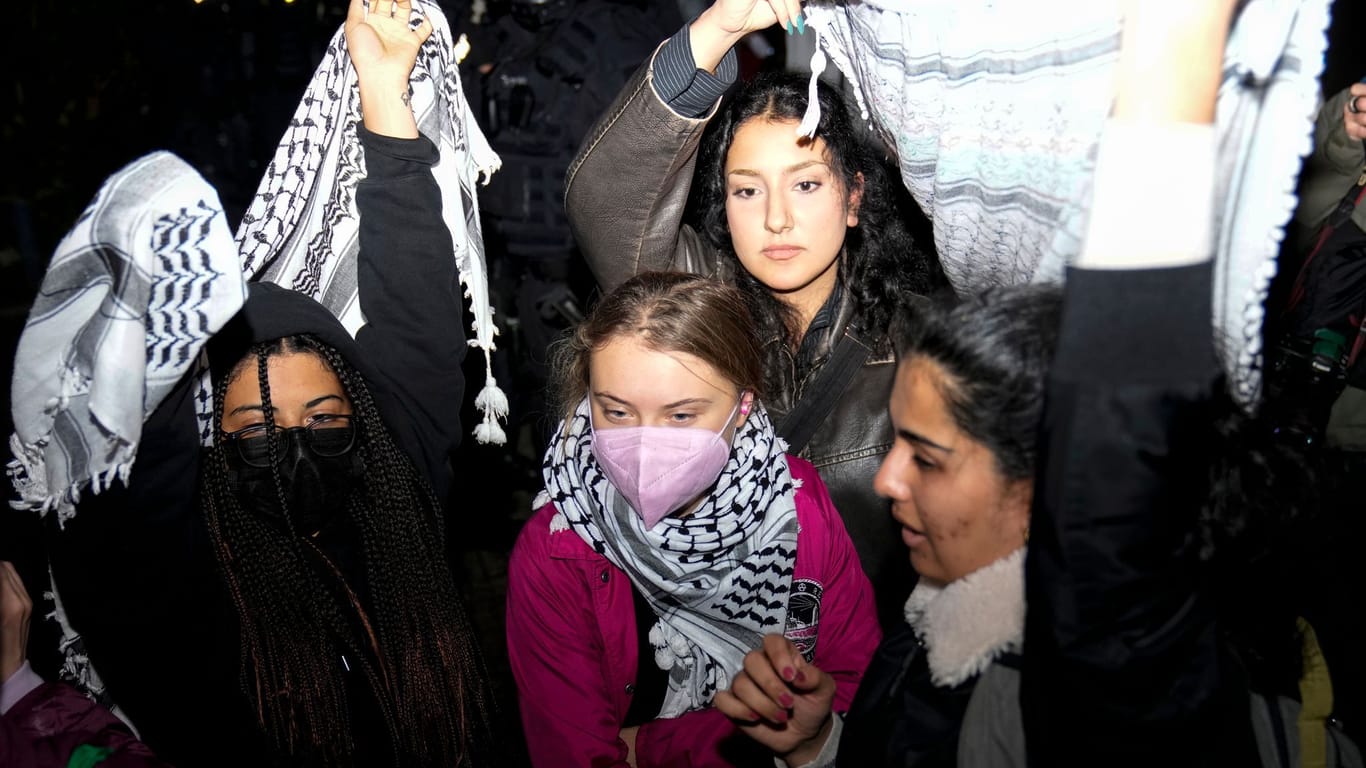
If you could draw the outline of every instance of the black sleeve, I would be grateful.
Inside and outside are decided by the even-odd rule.
[[[203,758],[204,744],[215,744],[212,764],[257,765],[265,747],[240,694],[237,665],[237,628],[225,590],[219,580],[199,501],[200,450],[194,403],[198,376],[188,372],[144,422],[137,458],[126,483],[113,483],[100,493],[83,493],[75,516],[61,527],[48,515],[45,545],[67,620],[84,641],[77,654],[89,654],[110,698],[138,725],[140,738],[168,762],[179,765]]]
[[[1205,490],[1209,402],[1219,374],[1211,336],[1211,268],[1207,265],[1134,271],[1072,270],[1067,277],[1061,336],[1048,387],[1026,567],[1027,613],[1022,694],[1030,765],[1206,765],[1229,708],[1212,603],[1202,591],[1197,521]],[[1239,708],[1246,720],[1246,697]]]
[[[356,336],[366,356],[383,375],[390,402],[381,404],[382,413],[401,444],[443,499],[452,477],[448,456],[461,440],[460,410],[464,392],[462,366],[467,348],[464,332],[463,297],[452,247],[452,237],[443,220],[441,193],[430,170],[440,160],[436,147],[426,138],[406,140],[380,136],[358,127],[365,152],[367,174],[356,190],[359,215],[359,299],[367,323]]]

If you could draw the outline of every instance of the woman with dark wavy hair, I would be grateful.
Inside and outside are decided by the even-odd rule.
[[[779,435],[788,440],[794,453],[814,463],[827,483],[877,592],[881,620],[892,623],[914,577],[897,550],[886,504],[871,490],[871,480],[892,439],[885,403],[894,367],[886,329],[897,305],[931,289],[933,263],[916,249],[903,220],[880,153],[859,130],[839,93],[823,81],[814,86],[821,113],[811,132],[799,133],[812,85],[808,77],[794,73],[761,73],[718,108],[717,101],[737,76],[733,45],[746,33],[775,24],[780,7],[789,19],[799,19],[798,2],[719,0],[667,42],[633,78],[589,134],[569,170],[566,197],[569,219],[580,246],[605,291],[644,270],[675,269],[718,277],[739,286],[755,317],[763,345],[765,385]],[[683,222],[690,198],[696,203],[701,232]]]

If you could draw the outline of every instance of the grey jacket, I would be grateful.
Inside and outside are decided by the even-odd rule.
[[[658,98],[651,84],[653,60],[636,73],[586,137],[567,173],[566,204],[569,222],[577,242],[602,290],[610,290],[640,271],[673,269],[732,279],[736,267],[682,220],[703,131],[715,111],[700,120],[681,117]],[[884,627],[901,622],[901,608],[915,578],[886,502],[873,492],[873,478],[893,439],[887,403],[896,366],[886,337],[854,339],[871,350],[860,372],[799,455],[816,466],[841,514],[865,570],[873,584]],[[779,424],[821,368],[819,364],[793,384],[792,391],[766,393],[765,406]],[[830,326],[819,339],[817,360],[826,360],[835,342],[847,333],[853,306],[847,295]]]

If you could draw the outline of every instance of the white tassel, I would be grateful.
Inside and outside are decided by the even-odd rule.
[[[489,444],[502,445],[506,443],[506,435],[504,431],[492,417],[486,414],[485,421],[475,427],[474,434],[476,441],[482,444]]]
[[[820,119],[820,107],[818,97],[818,81],[826,66],[826,57],[824,52],[818,44],[814,52],[810,63],[811,73],[808,89],[808,104],[804,115],[797,129],[797,134],[809,138],[814,136]]]
[[[570,526],[566,518],[562,512],[557,512],[551,519],[549,523],[549,532],[553,534],[556,533],[570,530]]]
[[[477,441],[484,444],[491,443],[501,445],[506,443],[506,434],[498,422],[508,416],[509,404],[506,396],[497,385],[496,380],[491,371],[491,356],[487,347],[484,351],[486,362],[486,383],[475,400],[475,404],[483,413],[483,422],[475,427],[474,434]]]
[[[475,400],[476,406],[486,413],[500,419],[506,418],[509,410],[509,404],[506,396],[497,385],[496,380],[492,375],[487,375],[485,385]]]

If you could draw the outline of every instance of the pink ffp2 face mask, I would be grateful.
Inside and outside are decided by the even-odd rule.
[[[665,517],[699,495],[717,480],[729,457],[731,446],[723,437],[726,428],[731,424],[739,406],[738,402],[720,432],[696,427],[644,426],[611,428],[599,430],[594,426],[592,450],[607,478],[641,517],[646,529],[651,530]]]

